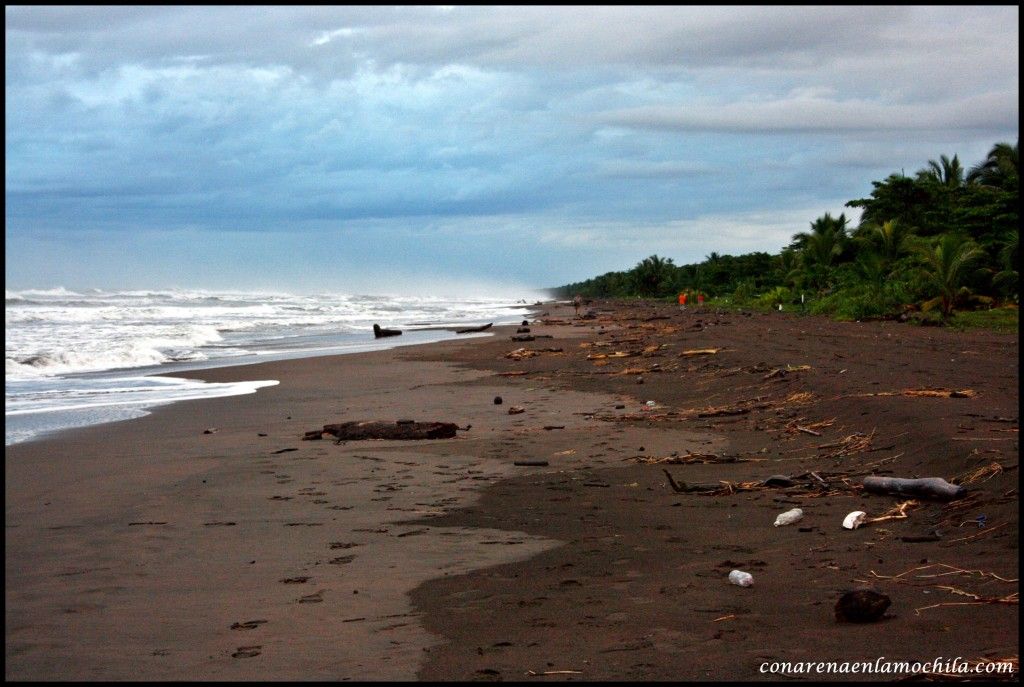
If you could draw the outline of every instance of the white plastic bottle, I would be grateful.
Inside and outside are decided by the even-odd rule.
[[[796,522],[802,519],[803,515],[803,511],[799,508],[795,508],[778,515],[774,524],[776,527],[788,525]]]
[[[753,585],[753,578],[751,574],[740,570],[732,570],[729,574],[728,578],[730,583],[743,587],[748,587]]]

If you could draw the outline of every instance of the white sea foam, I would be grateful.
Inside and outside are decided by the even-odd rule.
[[[45,413],[48,417],[42,430],[15,428],[8,432],[8,443],[51,429],[59,414],[65,427],[137,416],[143,408],[162,403],[228,393],[225,389],[192,381],[187,387],[150,382],[154,377],[135,376],[127,388],[123,387],[124,370],[169,371],[274,357],[357,351],[429,340],[444,335],[410,331],[426,325],[463,325],[518,322],[523,317],[526,301],[514,299],[352,294],[293,295],[276,292],[252,293],[178,289],[115,291],[60,288],[5,290],[5,415],[18,424]],[[401,341],[375,342],[370,332],[374,323],[407,330]],[[533,302],[539,294],[523,294]]]

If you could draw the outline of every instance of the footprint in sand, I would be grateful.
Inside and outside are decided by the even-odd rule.
[[[236,651],[232,655],[233,658],[245,658],[257,656],[261,654],[262,645],[256,645],[252,646],[248,646],[238,647]]]
[[[298,577],[281,579],[280,582],[286,584],[304,584],[311,578],[307,576],[300,576]]]
[[[355,555],[348,555],[346,556],[341,556],[330,560],[328,563],[332,565],[343,565],[349,563],[355,559]]]
[[[251,620],[253,621],[235,622],[229,627],[234,630],[249,630],[257,628],[259,625],[267,623],[267,620]]]
[[[323,600],[322,595],[327,590],[320,590],[317,592],[306,596],[300,597],[297,601],[297,603],[321,603]]]

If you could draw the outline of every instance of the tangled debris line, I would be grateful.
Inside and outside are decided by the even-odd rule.
[[[986,481],[999,474],[1003,473],[1005,469],[999,462],[992,462],[991,464],[975,468],[963,474],[953,478],[951,481],[956,484],[963,485],[968,485]]]
[[[817,430],[832,426],[837,418],[833,418],[813,423],[800,425],[799,423],[803,418],[794,419],[787,424],[785,428],[786,432],[792,434],[798,433],[803,433],[815,436],[821,436],[821,433]]]
[[[788,365],[783,368],[777,368],[772,370],[762,377],[763,381],[784,377],[788,374],[794,372],[810,370],[812,366],[808,365],[804,365],[794,366]],[[763,371],[759,369],[755,371]]]
[[[951,576],[967,576],[976,581],[996,581],[1006,583],[1018,583],[1019,579],[1003,577],[995,573],[976,569],[966,569],[942,563],[934,563],[929,565],[919,566],[893,576],[881,575],[872,570],[870,574],[876,579],[920,587],[926,587],[944,590],[954,595],[970,598],[970,601],[944,602],[916,608],[915,613],[919,615],[921,611],[947,606],[974,605],[990,604],[1019,605],[1019,591],[1001,596],[988,596],[961,589],[951,585],[919,581]],[[907,577],[913,573],[937,569],[941,571],[935,574],[919,574]]]
[[[875,434],[875,428],[868,434],[856,432],[837,441],[816,446],[817,450],[828,449],[834,449],[821,457],[836,459],[872,450],[872,440]]]
[[[564,353],[562,348],[547,347],[549,348],[533,349],[519,348],[505,354],[505,358],[513,360],[518,360],[527,359],[541,355],[545,353],[558,354]]]
[[[697,484],[689,485],[684,482],[677,482],[668,470],[663,469],[673,490],[678,493],[696,493],[713,496],[730,495],[742,491],[751,491],[764,488],[763,482],[759,481],[736,482],[722,481],[716,484]]]
[[[717,454],[695,453],[689,452],[683,455],[676,453],[665,457],[645,456],[636,456],[625,459],[634,461],[643,464],[725,464],[747,462],[747,460],[734,456],[720,456]]]
[[[972,398],[977,396],[977,392],[971,389],[955,390],[944,388],[919,388],[917,389],[905,389],[898,391],[892,391],[852,394],[848,396],[842,396],[838,398],[851,397],[887,397],[891,396],[924,397],[951,398]]]

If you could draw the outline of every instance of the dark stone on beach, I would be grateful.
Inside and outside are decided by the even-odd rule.
[[[370,421],[366,422],[349,422],[325,425],[322,430],[314,430],[306,433],[303,439],[316,440],[327,434],[344,441],[374,439],[403,440],[441,439],[454,437],[458,428],[455,423],[439,422],[416,422],[401,424],[395,422]]]
[[[530,328],[525,326],[518,328],[516,333],[519,334],[525,334],[530,333]]]
[[[211,428],[204,430],[203,434],[212,434],[218,431],[216,428]]]
[[[521,326],[526,326],[529,324],[527,320],[523,320],[521,324]]]
[[[835,608],[835,614],[837,621],[844,622],[860,623],[875,622],[881,619],[891,604],[891,600],[887,595],[868,589],[856,589],[845,593],[837,602]]]
[[[783,475],[773,475],[763,481],[763,486],[786,487],[790,487],[795,486],[796,482],[792,479]]]
[[[498,396],[495,396],[493,402],[496,405],[501,405],[503,401],[502,397]]]

